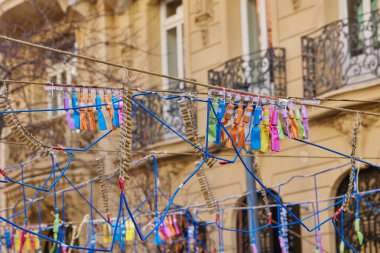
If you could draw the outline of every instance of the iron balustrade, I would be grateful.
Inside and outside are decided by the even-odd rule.
[[[272,96],[286,96],[286,54],[284,48],[271,48],[252,53],[248,55],[243,55],[229,60],[220,65],[215,68],[208,71],[208,79],[210,84],[226,88],[230,88],[253,92],[257,94]]]
[[[158,121],[142,109],[137,107],[136,109],[136,113],[133,118],[132,138],[133,138],[132,142],[133,150],[141,150],[151,145],[164,141],[172,140],[178,137]],[[148,109],[173,128],[183,134],[185,133],[185,125],[182,118],[178,103],[177,103],[181,98],[177,98],[172,100],[165,100],[156,96],[154,93],[146,96],[140,96],[136,99]],[[171,83],[166,85],[165,89],[179,91],[177,90],[186,91],[190,93],[196,93],[196,86],[192,84],[175,82],[177,83]],[[194,113],[196,109],[196,104],[194,101],[193,106]],[[163,94],[163,96],[175,96],[172,94]],[[158,88],[162,90],[162,87]],[[196,113],[192,114],[196,116]]]
[[[343,222],[344,224],[344,238],[359,252],[363,252],[380,253],[380,215],[377,209],[380,203],[380,192],[375,192],[362,198],[376,208],[373,208],[361,200],[358,207],[360,222],[360,229],[364,236],[363,244],[360,245],[355,229],[356,209],[356,198],[351,199],[349,207],[350,212],[344,212],[343,220],[340,215],[337,220],[337,226],[340,230]],[[362,169],[358,174],[357,184],[359,192],[364,192],[379,189],[380,185],[380,172],[374,168]],[[347,191],[349,176],[346,176],[341,182],[337,191],[337,196],[343,196]],[[336,248],[339,249],[341,238],[336,234]],[[352,252],[346,245],[344,252]],[[335,209],[336,212],[341,205],[337,205]]]
[[[304,96],[309,98],[321,95],[327,92],[339,89],[346,86],[363,83],[379,78],[380,74],[380,37],[379,30],[380,16],[378,11],[367,13],[355,18],[343,19],[329,24],[312,33],[302,37],[302,55]]]

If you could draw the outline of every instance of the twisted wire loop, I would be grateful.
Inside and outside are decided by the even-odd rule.
[[[108,199],[108,193],[106,185],[105,166],[105,156],[103,155],[96,159],[97,163],[97,168],[99,183],[101,194],[103,209],[104,211],[107,215],[108,220],[110,220],[109,204]]]
[[[205,149],[201,142],[198,133],[197,128],[192,109],[193,108],[191,100],[187,99],[182,99],[178,101],[181,112],[182,118],[184,122],[185,126],[185,134],[187,139],[202,149]],[[209,183],[203,166],[196,174],[198,181],[200,185],[202,194],[204,198],[209,209],[209,213],[212,214],[216,211],[216,203]],[[207,167],[212,168],[216,162],[216,159],[212,158],[207,158],[206,163]],[[202,160],[204,159],[204,155],[201,151],[194,147],[195,152],[199,154]]]
[[[265,208],[265,212],[268,218],[268,223],[271,224],[271,220],[272,214],[269,207],[269,204],[266,191],[263,187],[260,191],[264,202]],[[263,182],[261,175],[260,169],[257,163],[254,163],[253,172],[260,181]]]
[[[342,204],[342,210],[345,211],[350,212],[349,207],[351,196],[354,186],[354,181],[356,164],[355,157],[357,146],[357,137],[359,125],[359,120],[357,120],[353,129],[353,133],[352,146],[350,162],[351,166],[348,187],[347,191],[345,195],[345,198]]]
[[[123,107],[122,111],[123,117],[123,121],[120,127],[120,137],[119,160],[119,175],[122,180],[129,179],[127,172],[129,170],[132,159],[132,116],[131,118],[132,110],[132,90],[128,87],[124,87],[122,91],[123,97]]]
[[[40,156],[47,156],[52,148],[51,146],[45,143],[40,140],[24,127],[15,113],[7,113],[3,115],[6,123],[10,129],[12,134],[17,138],[17,140],[23,144],[29,149],[34,152],[40,151]],[[14,110],[10,100],[8,97],[8,91],[6,87],[0,95],[0,111],[12,111]]]

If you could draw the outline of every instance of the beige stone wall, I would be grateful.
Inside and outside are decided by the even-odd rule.
[[[110,61],[161,73],[160,8],[158,1],[138,0],[118,15],[97,18],[88,23],[82,23],[75,32],[79,49],[85,48],[88,43],[100,42],[89,55]],[[207,71],[229,59],[242,54],[240,7],[240,1],[225,0],[203,1],[204,5],[199,5],[199,1],[184,0],[185,72],[185,76],[203,82],[207,82]],[[285,0],[271,0],[273,31],[273,45],[286,48],[287,60],[287,90],[289,96],[303,96],[302,72],[301,37],[339,18],[339,0],[326,1],[306,0],[295,1]],[[311,141],[349,154],[351,145],[351,128],[357,115],[339,116],[339,120],[333,112],[315,108],[309,111],[311,116]],[[294,158],[267,157],[258,159],[264,182],[268,186],[276,185],[295,175],[312,173],[346,163],[348,159],[327,158],[323,159],[311,158]],[[218,165],[207,171],[215,199],[221,199],[246,192],[245,173],[241,163],[231,165]],[[170,178],[167,188],[172,193],[195,168],[196,156],[170,156],[158,160],[161,178]],[[312,178],[298,180],[281,189],[282,200],[288,202],[312,200],[315,198]],[[366,125],[359,136],[359,155],[379,156],[380,152],[377,143],[379,122],[373,121],[377,123]],[[335,196],[338,185],[343,176],[347,174],[348,167],[318,177],[318,191],[320,199],[329,198]],[[362,99],[378,99],[380,95],[378,82],[343,89],[329,95],[339,98],[356,96]],[[182,188],[174,203],[186,206],[205,203],[195,176]],[[280,154],[286,156],[331,156],[330,153],[287,139],[282,141],[282,150]],[[74,7],[73,13],[82,18],[109,10],[100,0],[94,6],[84,1]],[[192,151],[191,147],[181,142],[164,142],[152,147],[153,150],[184,153]],[[129,73],[136,84],[144,88],[161,85],[163,79],[136,73]],[[335,233],[329,224],[322,228],[324,246],[332,253],[335,249]],[[87,179],[85,161],[94,160],[92,155],[82,157],[82,162],[76,165],[75,182]],[[236,234],[224,231],[225,252],[236,252]],[[206,105],[198,105],[198,128],[201,136],[204,136],[206,117]],[[118,150],[117,133],[104,143],[100,144],[100,148]],[[236,212],[225,212],[224,225],[232,229],[236,224]],[[121,36],[130,47],[105,44],[108,37]],[[12,205],[16,199],[20,197],[21,191],[15,192],[11,186],[8,190],[7,206]],[[109,71],[116,76],[123,76],[123,71],[95,63],[98,70]],[[95,84],[104,84],[95,76],[79,73],[79,79],[90,80]],[[303,252],[312,252],[315,248],[305,241],[302,241]],[[220,152],[213,146],[214,153],[231,159],[232,152]],[[314,242],[314,234],[302,230],[302,237]],[[202,211],[199,216],[206,221],[214,220],[214,217]],[[5,153],[0,147],[0,166],[9,165],[1,155]],[[117,157],[113,156],[109,168],[116,168]],[[304,217],[311,213],[311,209],[302,208],[301,212]],[[322,214],[320,218],[324,219],[332,215],[332,210]],[[217,240],[216,229],[209,232],[212,239]],[[238,199],[225,203],[231,205],[238,205]],[[0,194],[0,209],[5,199]],[[348,106],[344,103],[335,103],[334,106]],[[320,208],[326,207],[330,202],[320,204]],[[100,33],[92,33],[93,29],[104,31]],[[309,220],[308,226],[313,226],[313,221]],[[206,26],[201,22],[206,17]],[[82,217],[72,217],[76,221]],[[197,91],[206,91],[202,87]],[[296,6],[292,2],[300,2]],[[75,216],[75,208],[71,214]],[[371,162],[379,163],[378,159]],[[45,160],[44,167],[49,163]]]

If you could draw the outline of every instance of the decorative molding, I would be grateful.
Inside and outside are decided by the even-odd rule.
[[[104,0],[105,4],[115,13],[121,13],[125,12],[128,7],[136,1],[134,0]]]
[[[294,10],[298,10],[300,6],[300,0],[292,0],[293,8]]]
[[[340,133],[346,138],[349,143],[352,139],[352,130],[356,121],[357,114],[343,112],[342,113],[336,114],[332,116],[328,116],[321,121],[319,121],[320,125],[330,127],[336,130]],[[362,132],[367,130],[370,128],[376,128],[380,127],[380,121],[379,117],[366,115],[365,118],[361,117],[360,126],[362,127],[358,130]],[[355,109],[366,111],[378,113],[380,112],[380,108],[377,106],[362,106]]]
[[[196,12],[195,19],[195,25],[196,25],[201,28],[201,30],[202,42],[204,46],[208,45],[209,41],[209,28],[210,24],[214,21],[214,10],[213,1],[211,0],[197,0],[195,3],[195,14]]]

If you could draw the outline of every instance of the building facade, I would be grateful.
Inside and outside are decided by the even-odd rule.
[[[323,98],[322,105],[374,112],[379,112],[377,104],[366,102],[378,100],[380,95],[379,74],[379,25],[378,0],[172,0],[73,0],[2,0],[1,5],[0,23],[2,34],[128,66],[216,85],[220,87],[238,89],[269,96]],[[292,206],[292,211],[299,217],[304,218],[335,203],[334,197],[345,194],[349,170],[348,159],[322,149],[290,139],[281,140],[281,153],[257,153],[255,159],[261,171],[263,182],[286,203],[303,203]],[[68,57],[1,41],[1,79],[36,80],[82,85],[106,85],[117,88],[130,77],[133,85],[143,88],[178,90],[201,94],[208,91],[204,88]],[[133,142],[134,158],[139,159],[153,152],[157,153],[161,184],[168,195],[172,194],[186,177],[195,169],[199,157],[192,154],[192,147],[173,134],[146,113],[138,111],[135,116]],[[229,232],[228,229],[248,230],[248,212],[227,207],[243,207],[247,205],[245,195],[252,180],[246,173],[240,162],[217,166],[205,171],[215,200],[222,200],[232,196],[240,196],[219,203],[226,209],[223,215],[224,252],[250,252],[250,233]],[[347,155],[351,153],[352,130],[358,114],[315,107],[309,110],[310,126],[310,142],[331,148]],[[32,114],[21,115],[22,122],[38,136],[55,145],[84,147],[99,137],[99,132],[71,131],[66,126],[64,115],[58,112],[50,112],[39,116]],[[117,168],[118,133],[97,145],[91,153],[78,154],[68,174],[75,184],[97,176],[90,168],[96,166],[94,157],[107,153],[107,170]],[[364,244],[360,247],[354,229],[354,214],[347,214],[344,219],[345,235],[350,243],[361,252],[380,252],[377,212],[363,202],[360,206]],[[25,86],[12,84],[9,88],[17,109],[32,108],[63,107],[63,93],[45,91],[42,87],[30,85]],[[357,156],[379,165],[378,137],[380,121],[374,116],[360,116]],[[184,128],[178,103],[151,97],[150,101],[141,101],[171,126],[181,132]],[[289,252],[312,252],[318,247],[315,231],[309,232],[298,224],[288,228]],[[0,149],[0,167],[23,162],[31,153],[14,144],[8,129],[2,127]],[[125,186],[136,207],[141,200],[139,195],[151,189],[152,177],[146,176],[152,165],[148,162],[130,171],[132,180]],[[198,181],[194,178],[185,185],[175,199],[176,204],[182,206],[201,206],[204,201]],[[42,159],[25,166],[27,182],[40,184],[52,168],[49,159]],[[267,228],[258,233],[261,252],[281,252],[278,230]],[[377,189],[380,175],[375,168],[360,165],[359,188],[361,192]],[[330,221],[321,227],[322,243],[325,252],[336,252],[341,242]],[[8,184],[0,189],[0,204],[2,208],[15,206],[22,197],[22,188]],[[205,137],[207,110],[205,103],[198,103],[195,107],[198,131],[203,141]],[[207,234],[205,242],[209,251],[220,248],[218,230],[211,226],[206,228]],[[77,214],[82,202],[74,195],[69,197],[74,204],[66,210],[71,221],[81,220],[84,212]],[[203,221],[212,221],[216,218],[200,208],[194,208],[189,211]],[[309,175],[332,168],[338,169],[294,181],[282,187],[278,185],[297,175]],[[211,145],[212,153],[231,158],[232,153],[223,147]],[[109,194],[117,199],[118,186],[116,180],[110,182]],[[333,215],[337,209],[329,208],[317,217],[322,221]],[[265,225],[266,220],[263,209],[259,207],[257,214],[259,225]],[[281,210],[272,207],[273,221],[278,222]],[[318,223],[315,216],[304,221],[309,228]],[[47,216],[54,207],[49,202],[42,207]],[[378,204],[376,194],[366,200],[376,207]],[[37,220],[38,209],[31,209],[31,220]],[[67,156],[57,156],[59,163],[67,163]],[[69,187],[68,183],[62,182],[57,185],[61,188]],[[19,171],[14,171],[13,177],[20,178]],[[263,205],[259,194],[256,205]],[[343,99],[356,99],[356,104]],[[289,223],[295,218],[288,215]]]

